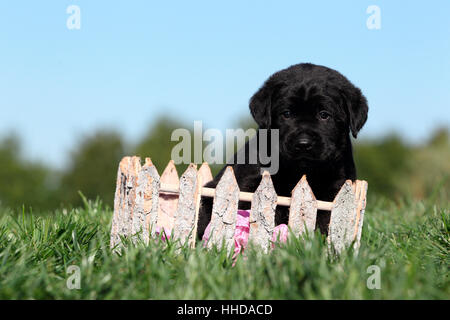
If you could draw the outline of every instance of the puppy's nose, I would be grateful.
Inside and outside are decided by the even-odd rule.
[[[298,140],[297,148],[300,150],[310,150],[312,147],[312,140],[309,138],[304,137]]]

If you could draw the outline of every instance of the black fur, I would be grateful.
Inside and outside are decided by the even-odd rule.
[[[307,63],[295,65],[280,71],[271,76],[250,100],[250,111],[260,129],[279,129],[279,158],[280,164],[278,172],[271,177],[278,196],[290,196],[292,190],[303,175],[307,174],[307,179],[317,199],[331,202],[346,179],[356,180],[356,171],[353,159],[350,132],[355,138],[367,119],[368,109],[367,101],[360,89],[356,87],[346,78],[338,72],[326,67]],[[249,164],[246,160],[246,164],[236,164],[232,165],[240,190],[254,193],[261,180],[261,164]],[[199,217],[198,231],[197,235],[201,237],[211,217],[212,199],[203,197]],[[277,206],[275,218],[276,225],[288,222],[288,207]],[[329,213],[319,212],[316,227],[326,234],[329,221]],[[226,165],[214,179],[205,186],[215,188],[223,173]],[[250,209],[250,203],[242,202],[238,204],[240,209]],[[249,143],[245,147],[248,160]]]

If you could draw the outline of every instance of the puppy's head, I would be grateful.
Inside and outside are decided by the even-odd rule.
[[[325,67],[311,64],[298,64],[278,72],[271,76],[250,100],[250,108],[252,115],[261,129],[279,129],[280,143],[280,156],[284,157],[289,160],[297,160],[328,161],[333,160],[341,156],[348,141],[350,131],[355,138],[367,119],[368,108],[367,101],[359,89],[352,84],[348,79],[336,71]]]

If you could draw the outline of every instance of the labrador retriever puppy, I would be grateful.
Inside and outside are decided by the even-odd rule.
[[[305,175],[317,199],[331,202],[347,178],[353,181],[357,178],[352,152],[350,133],[355,138],[367,120],[368,110],[367,101],[360,89],[356,87],[344,76],[333,69],[308,63],[301,63],[273,74],[253,96],[249,104],[251,113],[260,129],[278,129],[279,139],[279,170],[271,176],[277,195],[282,196],[291,196],[291,192],[303,175]],[[232,165],[239,187],[241,191],[254,192],[261,181],[261,170],[264,166],[260,162],[253,164],[248,161],[249,142],[243,147],[246,155],[245,163],[236,163]],[[198,238],[202,236],[211,218],[213,198],[202,197],[197,232]],[[287,207],[276,206],[275,225],[288,224],[289,212]],[[323,233],[327,235],[330,213],[319,211],[316,227]],[[227,166],[225,166],[206,187],[216,187]],[[250,209],[250,202],[239,202],[239,209]],[[261,141],[257,134],[256,146],[260,149]]]

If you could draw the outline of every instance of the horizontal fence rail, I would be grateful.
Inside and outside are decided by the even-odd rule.
[[[175,194],[179,194],[179,185],[168,184],[162,183],[160,189],[161,192],[163,192]],[[317,209],[322,210],[331,211],[334,202],[330,202],[317,200]],[[286,206],[291,206],[291,197],[278,196],[276,201],[277,205]],[[252,202],[253,193],[240,191],[239,194],[239,201]],[[214,198],[215,194],[215,189],[213,188],[203,187],[201,191],[201,196]]]
[[[316,199],[304,175],[292,191],[291,197],[277,196],[270,175],[267,171],[263,173],[260,185],[253,193],[240,191],[232,168],[228,166],[215,189],[202,186],[213,179],[208,163],[203,163],[198,170],[196,164],[191,164],[180,178],[172,159],[160,177],[150,158],[146,158],[143,166],[139,157],[125,157],[120,161],[117,177],[110,245],[114,250],[121,247],[121,237],[129,238],[134,242],[140,240],[148,244],[150,238],[155,237],[156,233],[163,234],[191,247],[196,245],[196,232],[201,196],[214,198],[210,223],[212,232],[207,243],[208,248],[224,245],[229,251],[233,247],[239,201],[251,202],[249,242],[261,248],[262,252],[268,252],[275,225],[275,210],[277,205],[289,207],[289,227],[295,236],[314,231],[318,210],[331,211],[327,237],[329,248],[338,254],[351,245],[358,251],[360,241],[366,203],[367,182],[358,180],[354,182],[347,180],[336,196],[333,202],[321,201]]]

